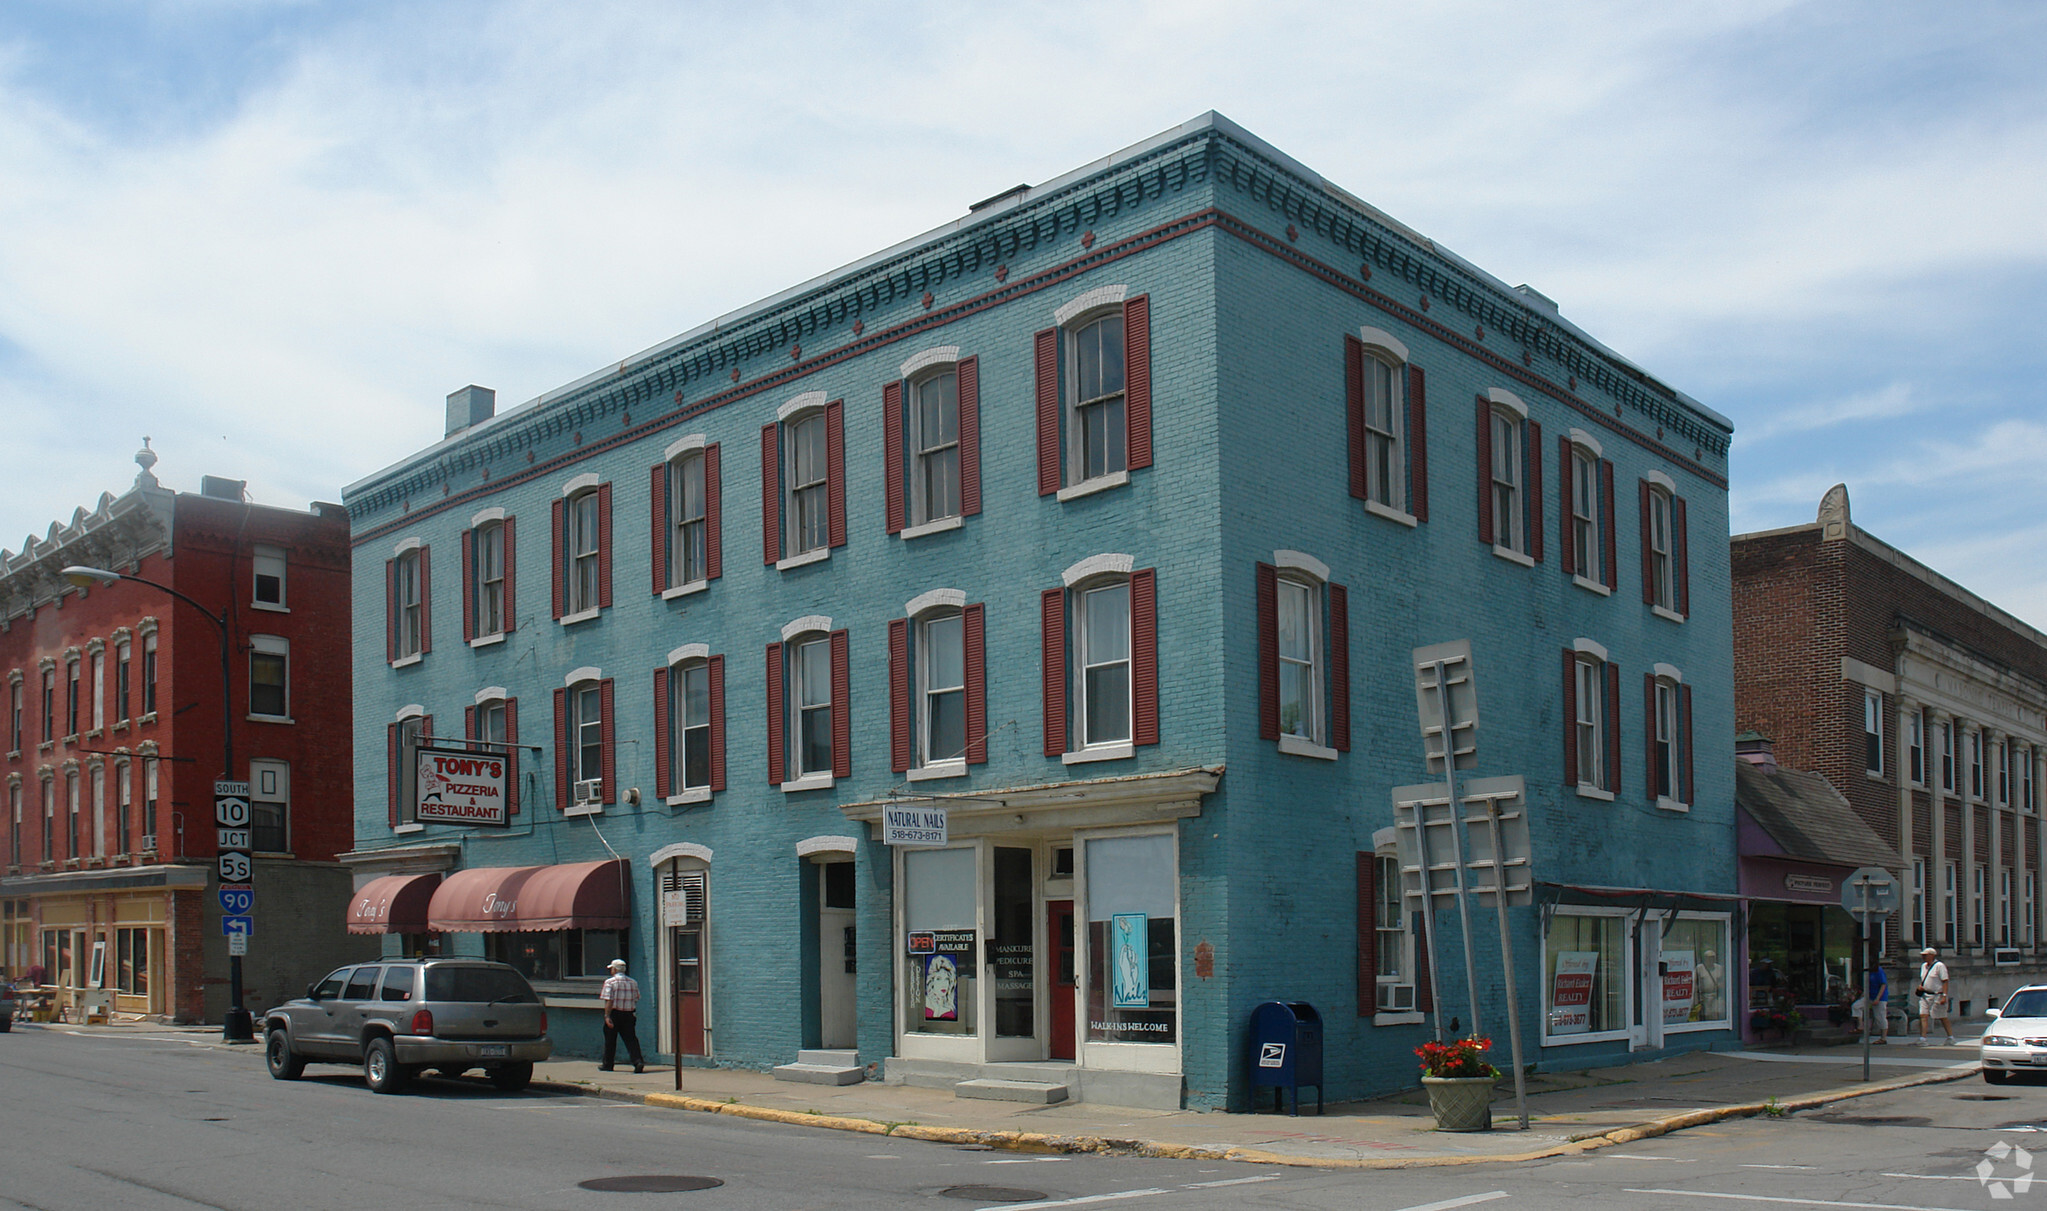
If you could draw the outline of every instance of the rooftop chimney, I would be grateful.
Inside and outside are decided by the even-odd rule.
[[[445,436],[452,436],[494,416],[495,390],[473,385],[469,385],[447,396]]]
[[[1735,738],[1737,758],[1754,765],[1767,774],[1775,774],[1778,768],[1774,755],[1774,744],[1771,739],[1753,730],[1740,732]]]
[[[237,502],[243,501],[245,493],[246,481],[237,479],[230,479],[208,475],[202,475],[200,489],[201,496]]]

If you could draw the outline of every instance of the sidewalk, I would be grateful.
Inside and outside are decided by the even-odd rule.
[[[1977,1073],[1975,1037],[1951,1047],[1895,1043],[1873,1049],[1870,1083],[1861,1082],[1860,1047],[1820,1047],[1742,1052],[1700,1052],[1649,1063],[1529,1078],[1530,1131],[1518,1131],[1510,1087],[1493,1102],[1495,1130],[1484,1133],[1438,1133],[1420,1090],[1374,1101],[1331,1104],[1317,1117],[1311,1099],[1302,1114],[1157,1111],[1078,1103],[1047,1106],[956,1098],[950,1091],[871,1083],[835,1087],[777,1081],[766,1073],[735,1069],[684,1067],[678,1094],[673,1067],[601,1072],[593,1060],[561,1058],[537,1066],[534,1087],[796,1125],[1037,1152],[1102,1152],[1337,1168],[1401,1168],[1528,1160],[1623,1144],[1714,1121],[1780,1109],[1793,1111],[1898,1088],[1971,1078]],[[166,1035],[222,1046],[218,1028],[119,1023],[113,1026],[31,1025],[22,1028],[101,1034]]]

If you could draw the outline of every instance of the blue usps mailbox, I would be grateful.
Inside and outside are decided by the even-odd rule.
[[[1318,1012],[1307,1002],[1273,1002],[1261,1003],[1252,1014],[1250,1049],[1254,1088],[1268,1086],[1275,1087],[1275,1111],[1284,1104],[1286,1088],[1293,1089],[1293,1115],[1299,1115],[1299,1087],[1310,1084],[1317,1089],[1317,1113],[1322,1114],[1323,1061],[1322,1024]]]

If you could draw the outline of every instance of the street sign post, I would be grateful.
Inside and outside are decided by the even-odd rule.
[[[1869,973],[1873,963],[1870,953],[1875,935],[1871,924],[1897,910],[1901,897],[1900,881],[1889,871],[1876,867],[1861,867],[1843,880],[1841,902],[1843,908],[1854,916],[1858,930],[1857,953],[1861,964],[1860,993],[1863,1006],[1862,1033],[1863,1081],[1870,1081],[1871,1041],[1874,1013],[1881,1012],[1871,996]]]
[[[249,782],[222,778],[214,783],[214,811],[217,834],[217,869],[222,907],[226,912],[221,925],[229,940],[231,1005],[223,1032],[231,1041],[253,1038],[243,1000],[242,958],[246,955],[248,938],[253,931],[253,918],[247,912],[252,906],[253,851],[251,829],[251,788]],[[239,892],[240,912],[229,901],[229,892]],[[230,922],[240,922],[240,928],[232,928]],[[223,634],[223,655],[227,648]]]

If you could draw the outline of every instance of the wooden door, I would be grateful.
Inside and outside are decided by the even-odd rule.
[[[1048,1055],[1051,1059],[1075,1059],[1076,962],[1074,904],[1073,900],[1048,900],[1046,940],[1051,953],[1051,962],[1047,965],[1050,975]]]
[[[702,929],[700,925],[671,928],[671,953],[673,957],[673,992],[676,1009],[676,1054],[697,1056],[706,1055],[703,998],[705,972],[702,949]]]

